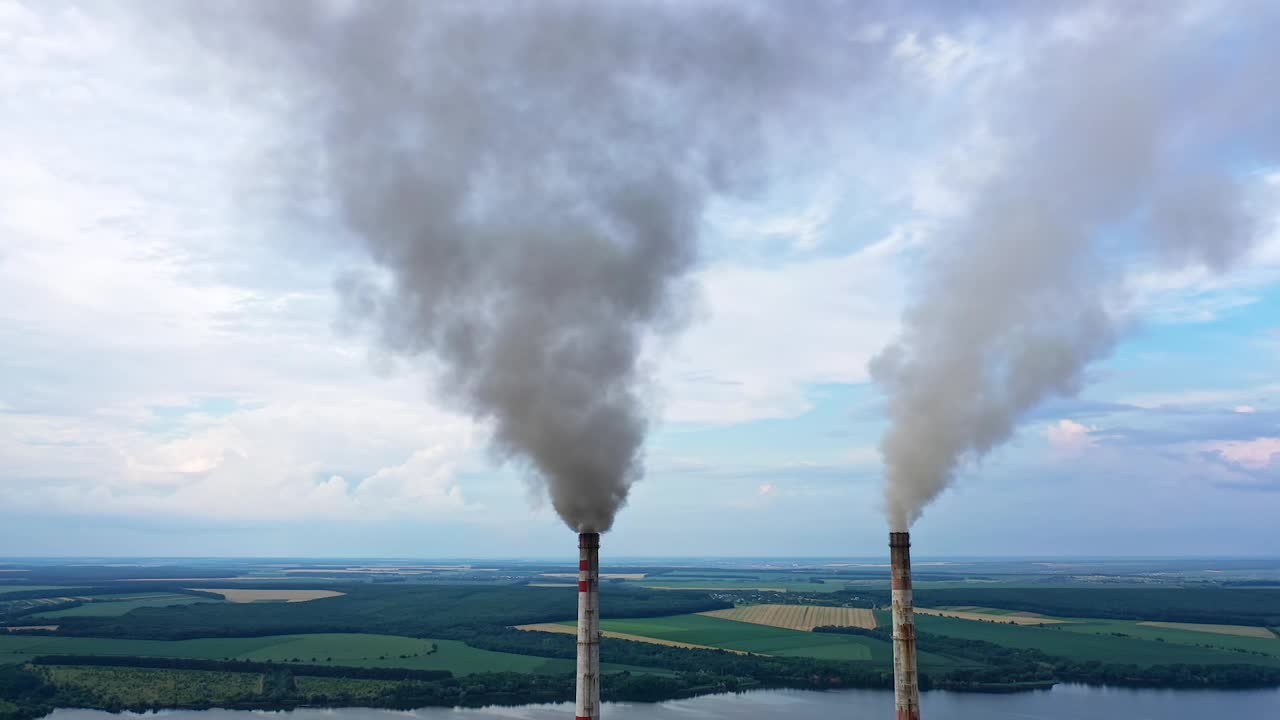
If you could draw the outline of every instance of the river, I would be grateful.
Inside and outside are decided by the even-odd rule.
[[[956,693],[939,691],[925,693],[921,701],[923,717],[931,720],[1201,720],[1216,718],[1280,718],[1280,689],[1231,691],[1122,689],[1061,684],[1050,690],[1001,695]],[[892,692],[875,690],[815,691],[770,690],[731,695],[717,695],[656,704],[608,703],[602,715],[609,720],[783,720],[882,719],[893,718]],[[334,709],[306,709],[275,713],[215,710],[203,711],[166,711],[136,716],[172,720],[264,720],[264,715],[279,716],[278,720],[561,720],[572,715],[571,704],[456,710],[431,708],[408,712],[356,708]],[[50,714],[45,720],[121,720],[123,716],[97,711],[63,709]]]

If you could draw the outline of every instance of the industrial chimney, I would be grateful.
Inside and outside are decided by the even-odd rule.
[[[580,561],[579,566],[579,584],[577,631],[577,669],[576,720],[598,720],[600,716],[600,664],[599,657],[600,641],[599,610],[599,533],[584,533],[579,534]]]
[[[910,558],[910,540],[908,532],[890,532],[892,585],[892,609],[896,720],[920,720],[917,675],[916,638],[913,609]]]

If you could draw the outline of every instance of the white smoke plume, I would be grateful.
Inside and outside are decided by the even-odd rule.
[[[295,103],[294,131],[315,154],[326,195],[382,272],[345,275],[338,284],[348,312],[374,330],[381,346],[399,355],[428,357],[440,367],[439,388],[470,414],[492,422],[497,453],[527,463],[566,523],[576,531],[607,531],[641,471],[648,412],[640,353],[645,336],[677,328],[685,316],[704,207],[715,195],[749,193],[761,188],[780,147],[819,141],[829,118],[857,102],[851,90],[874,71],[868,67],[873,43],[860,40],[858,14],[836,4],[712,2],[419,2],[380,0],[360,3],[191,3],[195,30],[245,66],[262,72],[270,89]]]
[[[1280,124],[1266,88],[1280,68],[1275,4],[1245,3],[1104,3],[1074,6],[1069,14],[1015,18],[1022,31],[1021,65],[993,84],[990,124],[1005,148],[996,171],[976,189],[966,213],[943,229],[904,317],[899,337],[871,361],[870,371],[887,396],[890,425],[881,443],[888,479],[886,506],[891,528],[905,531],[968,461],[979,458],[1011,437],[1020,418],[1049,396],[1075,394],[1090,363],[1108,354],[1134,318],[1123,298],[1124,277],[1138,269],[1173,269],[1195,265],[1222,272],[1247,255],[1260,226],[1245,189],[1250,173],[1276,161]]]

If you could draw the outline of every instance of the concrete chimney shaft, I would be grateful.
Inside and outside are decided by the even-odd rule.
[[[890,541],[892,581],[892,632],[894,655],[895,696],[896,720],[919,720],[920,716],[917,676],[916,637],[913,609],[910,557],[910,541],[908,532],[890,532]]]
[[[600,642],[599,607],[599,533],[581,533],[579,537],[580,554],[577,635],[577,663],[576,720],[598,720],[600,716],[600,667],[599,654]]]

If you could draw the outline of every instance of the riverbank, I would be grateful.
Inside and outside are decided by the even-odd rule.
[[[509,673],[485,673],[454,677],[446,673],[407,672],[405,678],[392,678],[389,671],[357,670],[344,677],[339,668],[318,668],[316,674],[308,674],[308,666],[235,662],[220,670],[221,662],[182,662],[193,667],[140,667],[120,664],[139,661],[175,665],[176,660],[99,657],[100,665],[54,664],[0,667],[0,720],[33,720],[60,708],[141,713],[213,710],[286,712],[309,709],[360,708],[367,710],[413,711],[428,708],[524,707],[539,704],[567,702],[573,698],[574,676]],[[609,702],[652,705],[718,695],[766,692],[849,691],[840,678],[812,678],[808,687],[771,686],[731,677],[685,675],[676,677],[642,673],[617,673],[606,676],[604,699]],[[931,696],[1038,694],[1053,691],[1061,684],[1053,679],[1000,682],[975,678],[967,681],[930,683],[925,687]],[[1116,691],[1121,684],[1093,684],[1073,686]],[[874,692],[887,691],[889,680],[880,688],[862,689]],[[1161,693],[1175,689],[1146,687]]]
[[[568,702],[574,695],[574,675],[542,675],[511,673],[485,673],[454,677],[448,673],[405,672],[403,677],[394,677],[396,671],[364,669],[343,675],[340,668],[316,668],[314,674],[305,666],[236,662],[186,661],[134,658],[96,658],[100,664],[47,663],[0,667],[0,720],[32,720],[58,707],[92,709],[115,713],[218,709],[254,711],[287,711],[303,708],[361,707],[404,711],[428,707],[522,706],[532,703]],[[771,689],[836,689],[844,679],[817,676],[803,680],[808,686],[768,685],[740,677],[690,674],[671,676],[643,673],[612,673],[605,677],[603,699],[615,702],[654,703],[712,695]],[[1052,680],[1010,683],[969,683],[960,689],[993,693],[1021,692],[1051,688]],[[887,676],[880,687],[890,687]]]

